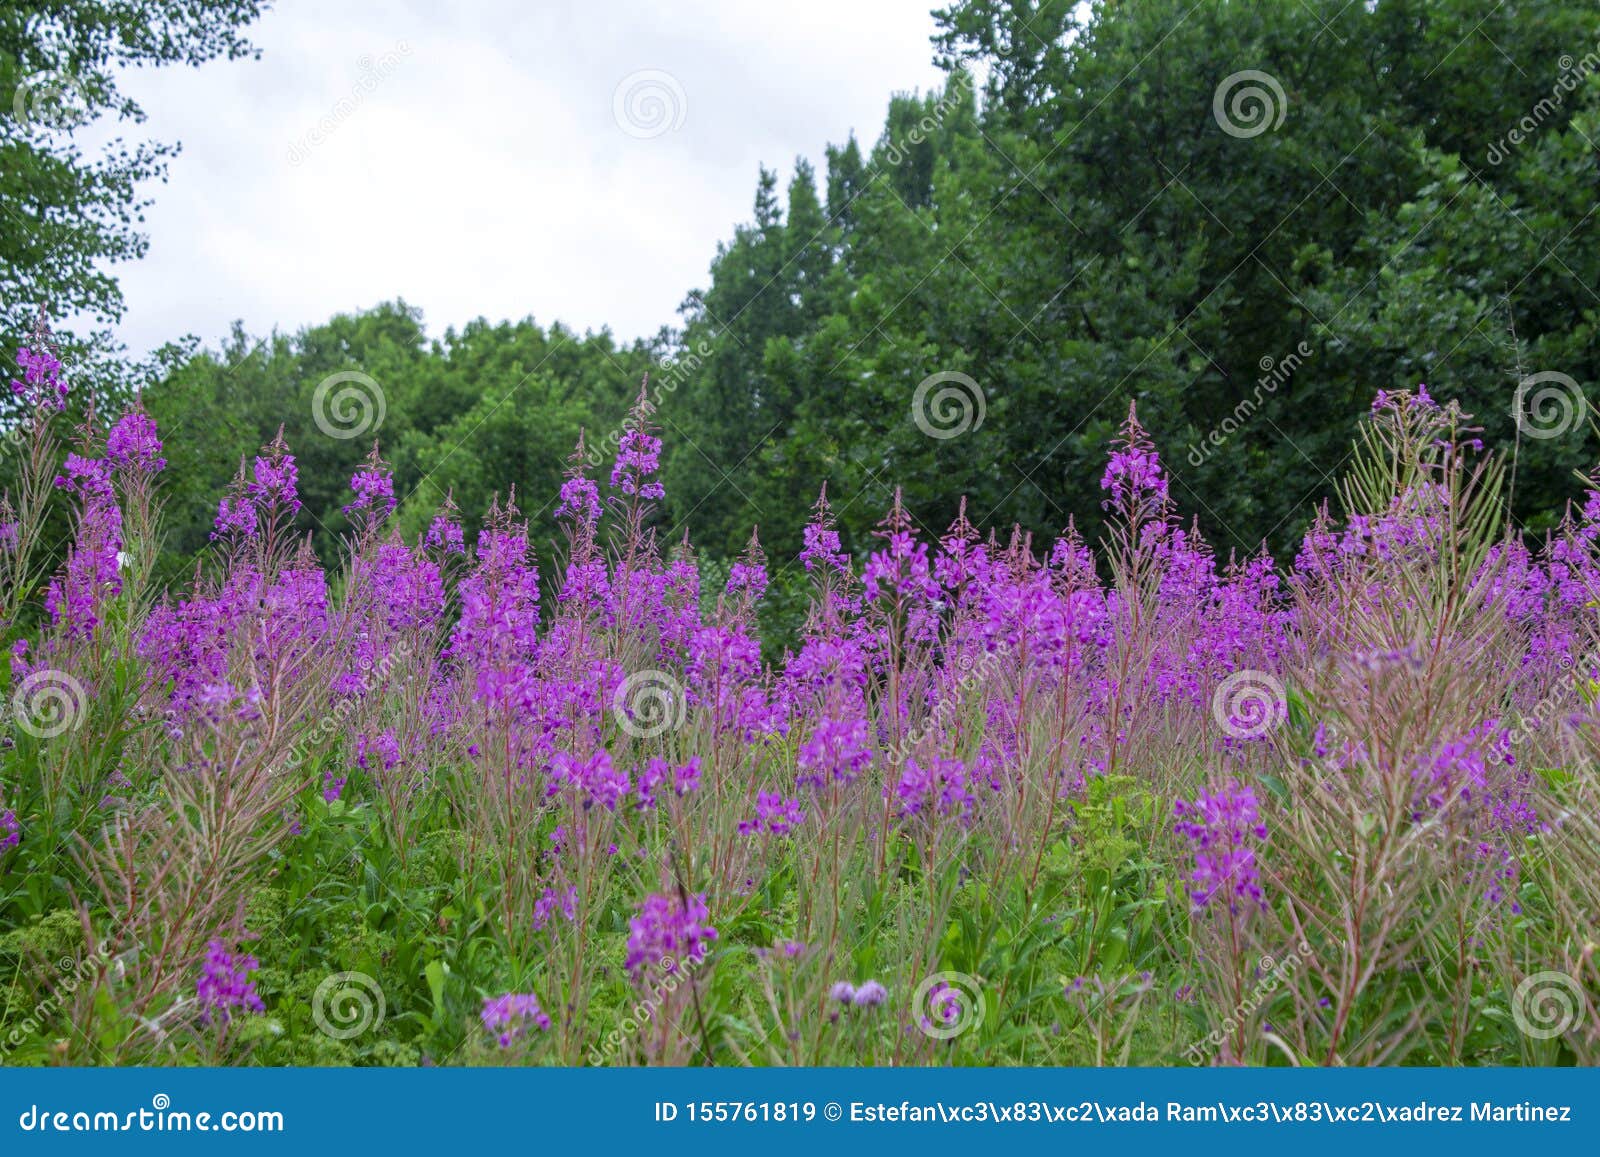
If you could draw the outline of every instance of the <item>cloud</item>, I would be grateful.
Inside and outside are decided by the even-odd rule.
[[[778,168],[785,180],[799,154],[823,169],[823,148],[854,131],[865,146],[877,138],[890,93],[936,85],[926,0],[825,0],[776,15],[770,6],[715,0],[663,6],[627,0],[603,5],[494,2],[452,6],[363,2],[337,7],[289,3],[267,14],[255,29],[263,60],[130,73],[123,83],[150,113],[145,134],[184,145],[146,218],[152,246],[145,260],[119,268],[129,307],[119,333],[136,353],[188,332],[214,344],[237,317],[253,332],[293,328],[399,296],[423,308],[431,333],[477,317],[561,320],[579,330],[609,326],[625,340],[673,323],[685,293],[704,284],[716,244],[749,218],[758,164]],[[646,70],[668,74],[682,90],[681,124],[655,136],[630,135],[614,119],[614,96],[622,78]]]

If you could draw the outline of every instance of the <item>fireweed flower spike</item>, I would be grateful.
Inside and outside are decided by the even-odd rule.
[[[548,1032],[552,1026],[552,1021],[542,1008],[538,997],[532,993],[519,994],[508,993],[495,997],[484,997],[480,1018],[484,1028],[494,1035],[500,1049],[506,1049],[525,1037],[529,1027]]]
[[[646,897],[637,915],[630,920],[625,968],[637,982],[642,982],[660,965],[668,975],[704,960],[710,942],[717,940],[717,930],[709,924],[709,913],[704,894],[689,895],[686,906],[677,896],[658,893]]]
[[[222,940],[214,939],[208,943],[197,988],[202,1023],[227,1025],[236,1011],[263,1012],[264,1007],[250,975],[260,967],[258,961],[251,955],[230,952]]]
[[[1231,912],[1239,913],[1241,900],[1247,900],[1264,910],[1267,906],[1260,886],[1255,844],[1267,837],[1267,827],[1262,823],[1253,788],[1230,783],[1213,793],[1202,792],[1193,803],[1179,799],[1174,803],[1175,831],[1194,843],[1195,867],[1191,877],[1195,885],[1192,896],[1196,910],[1205,910],[1218,895],[1225,896]]]

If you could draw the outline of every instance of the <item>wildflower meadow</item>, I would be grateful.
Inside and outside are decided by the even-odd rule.
[[[76,386],[42,326],[16,355],[18,485],[0,505],[0,1057],[6,1065],[1564,1065],[1600,1063],[1600,702],[1600,480],[1570,479],[1570,502],[1535,536],[1508,513],[1518,448],[1486,444],[1445,383],[1375,394],[1350,460],[1292,558],[1218,551],[1178,516],[1161,455],[1133,407],[1103,448],[1094,538],[1068,521],[1052,539],[967,519],[930,531],[897,493],[864,551],[843,549],[835,509],[862,497],[817,489],[797,557],[768,557],[755,531],[735,564],[712,568],[660,520],[662,436],[644,390],[600,469],[580,438],[556,495],[499,494],[484,513],[444,504],[418,534],[400,527],[394,474],[377,444],[349,480],[347,533],[329,550],[304,533],[296,449],[280,436],[242,464],[185,579],[157,578],[170,437],[141,404],[65,421]],[[781,640],[763,636],[765,598],[779,573],[798,575],[807,595]],[[64,550],[49,550],[50,520],[69,529]]]

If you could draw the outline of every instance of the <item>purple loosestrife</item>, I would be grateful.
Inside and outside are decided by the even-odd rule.
[[[21,836],[21,825],[14,809],[4,807],[3,797],[0,797],[0,853],[19,845]]]
[[[1267,829],[1261,820],[1254,789],[1231,782],[1214,792],[1201,792],[1193,803],[1180,799],[1174,802],[1175,830],[1194,844],[1195,867],[1191,877],[1194,884],[1191,894],[1196,911],[1207,909],[1218,896],[1225,896],[1230,912],[1238,914],[1241,901],[1248,900],[1263,910],[1267,908],[1256,860],[1256,844],[1267,837]]]
[[[706,958],[709,943],[717,939],[717,930],[708,923],[710,916],[704,893],[691,895],[684,900],[675,895],[653,893],[645,899],[637,915],[630,920],[625,967],[636,982],[642,982],[653,970],[667,976],[676,973],[680,967],[697,964]]]
[[[498,1046],[504,1050],[524,1038],[530,1026],[542,1031],[549,1031],[552,1026],[551,1018],[544,1012],[537,996],[532,993],[509,993],[498,996],[484,998],[480,1018],[485,1029],[495,1036]]]
[[[197,994],[203,1024],[229,1024],[235,1011],[263,1012],[264,1007],[250,974],[260,968],[256,958],[247,954],[230,952],[223,940],[213,939],[208,944],[197,987]]]

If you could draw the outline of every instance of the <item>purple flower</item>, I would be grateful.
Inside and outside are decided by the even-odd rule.
[[[16,361],[23,371],[23,380],[12,379],[10,385],[13,395],[22,399],[25,405],[64,411],[69,386],[58,376],[63,364],[48,352],[41,341],[37,350],[23,347],[18,350]]]
[[[600,518],[600,502],[598,486],[593,480],[579,475],[565,480],[560,487],[558,503],[554,512],[557,518],[567,518],[588,526],[593,526]]]
[[[566,788],[581,798],[581,806],[586,809],[597,804],[614,813],[618,804],[630,789],[627,773],[614,767],[606,750],[597,750],[584,761],[567,752],[558,753],[552,758],[547,774],[548,779],[547,796],[553,797]]]
[[[197,989],[198,1000],[201,1007],[201,1022],[207,1025],[217,1022],[228,1025],[235,1010],[262,1012],[264,1007],[250,974],[259,969],[259,962],[252,955],[231,953],[221,939],[213,939],[208,944]]]
[[[859,717],[841,720],[825,716],[820,720],[807,741],[800,749],[797,760],[798,768],[797,785],[821,788],[829,780],[845,785],[852,784],[872,762],[873,756],[869,746],[866,720]]]
[[[738,826],[740,835],[759,835],[764,833],[776,837],[788,836],[806,817],[797,800],[786,799],[776,792],[759,792],[757,799],[757,816],[752,820],[741,821]]]
[[[659,470],[660,439],[650,434],[643,426],[643,409],[636,409],[635,416],[640,425],[625,431],[619,443],[618,454],[611,476],[610,483],[613,489],[645,499],[659,499],[665,496],[664,488],[660,482],[648,480]],[[641,408],[646,405],[641,397]]]
[[[851,1005],[856,996],[856,991],[850,983],[845,981],[838,981],[831,986],[829,996],[831,1000],[844,1005]]]
[[[113,468],[120,472],[147,475],[158,473],[166,467],[166,460],[160,456],[163,447],[158,435],[156,423],[136,403],[135,408],[125,413],[111,430],[107,438],[107,456]]]
[[[570,886],[559,892],[548,886],[536,901],[531,923],[534,931],[542,931],[558,911],[569,922],[575,919],[577,895],[577,886]]]
[[[976,800],[970,790],[967,768],[961,760],[939,759],[932,761],[926,769],[915,758],[908,758],[902,769],[901,776],[893,791],[900,803],[898,814],[901,818],[932,814],[965,818],[971,816]]]
[[[373,454],[352,477],[349,488],[357,495],[352,502],[342,507],[342,512],[348,515],[356,511],[368,510],[384,515],[392,513],[396,505],[393,478],[386,465],[376,458],[376,449]]]
[[[870,1008],[879,1007],[886,1002],[888,995],[887,989],[879,981],[870,979],[857,988],[854,994],[853,1002],[857,1007]]]
[[[676,896],[656,893],[648,896],[636,916],[631,919],[625,967],[637,982],[644,978],[648,970],[658,968],[664,974],[674,974],[682,964],[702,962],[710,942],[717,939],[717,930],[708,924],[709,912],[703,893],[689,896],[686,904]]]
[[[425,536],[424,545],[430,549],[437,550],[449,554],[465,554],[464,534],[460,524],[447,514],[442,513],[434,517]]]
[[[765,568],[759,564],[742,562],[732,564],[726,586],[726,592],[731,595],[741,592],[748,592],[751,598],[760,599],[767,589],[769,580]]]
[[[15,847],[20,843],[21,824],[14,810],[8,808],[0,811],[0,852]]]
[[[484,998],[480,1018],[484,1028],[495,1035],[500,1048],[505,1049],[524,1037],[530,1025],[541,1031],[548,1031],[552,1026],[551,1019],[543,1010],[537,996],[532,993],[509,993],[498,996]]]
[[[1191,893],[1196,911],[1205,909],[1218,894],[1227,894],[1230,912],[1238,913],[1240,900],[1248,897],[1265,910],[1266,906],[1255,856],[1255,843],[1266,838],[1267,830],[1260,817],[1254,790],[1231,782],[1214,793],[1202,792],[1194,802],[1175,800],[1174,813],[1178,820],[1174,830],[1194,842],[1195,868],[1190,878],[1196,886]]]

